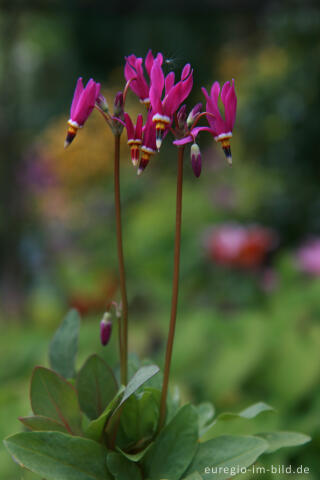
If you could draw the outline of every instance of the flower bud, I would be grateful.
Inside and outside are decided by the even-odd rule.
[[[202,159],[200,149],[198,145],[199,144],[194,143],[191,148],[191,160],[192,168],[194,173],[197,178],[199,177],[201,173],[202,163]]]
[[[104,113],[108,113],[109,111],[109,107],[106,99],[105,98],[101,93],[96,100],[96,104]]]
[[[111,314],[108,312],[106,312],[103,317],[103,318],[100,323],[100,337],[102,345],[105,346],[107,345],[110,339],[112,330]]]
[[[183,131],[185,130],[187,117],[187,107],[184,103],[184,105],[182,105],[177,114],[177,120],[178,128]]]
[[[202,103],[197,103],[190,112],[187,119],[187,126],[190,128],[193,124],[202,110]]]
[[[114,116],[120,118],[122,118],[124,115],[124,107],[123,94],[122,92],[118,92],[116,95],[114,102]]]

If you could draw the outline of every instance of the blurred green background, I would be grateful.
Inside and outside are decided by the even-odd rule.
[[[320,415],[320,269],[299,268],[296,251],[310,238],[320,236],[320,153],[319,149],[320,69],[320,9],[316,2],[222,1],[131,2],[2,0],[0,11],[0,257],[0,362],[0,439],[21,429],[17,417],[29,413],[28,383],[34,364],[47,364],[47,343],[69,307],[74,305],[82,314],[79,365],[91,351],[99,351],[113,366],[117,364],[116,334],[105,350],[99,344],[98,324],[109,300],[118,299],[112,180],[112,137],[95,111],[68,151],[62,149],[75,81],[80,75],[100,81],[110,104],[115,92],[123,88],[124,57],[131,53],[144,57],[149,48],[165,53],[165,69],[178,71],[189,61],[194,69],[194,88],[188,106],[203,100],[200,87],[235,78],[238,97],[238,112],[232,145],[234,165],[229,169],[218,146],[206,135],[198,137],[204,158],[201,178],[194,178],[186,149],[182,239],[181,282],[177,332],[173,360],[172,381],[178,385],[184,401],[212,401],[218,410],[238,411],[256,401],[263,400],[275,406],[277,413],[266,413],[254,422],[239,421],[234,430],[245,433],[277,429],[301,431],[314,437],[311,444],[264,457],[261,465],[305,465],[312,473],[290,477],[311,480],[319,479]],[[136,176],[123,135],[122,176],[123,221],[130,307],[130,349],[137,354],[153,358],[162,366],[170,311],[176,167],[175,150],[168,138],[160,155],[155,156],[141,178]],[[276,246],[250,267],[218,262],[211,251],[213,228],[233,221],[245,227],[254,224],[269,228],[277,239]],[[6,480],[26,480],[37,478],[16,466],[0,445],[0,477]],[[141,107],[131,92],[126,110],[135,115]],[[311,253],[311,264],[319,262],[319,250]],[[264,474],[265,479],[284,477]]]

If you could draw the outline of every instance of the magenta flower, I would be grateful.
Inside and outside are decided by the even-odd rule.
[[[130,82],[130,87],[133,92],[139,97],[140,101],[146,105],[148,109],[150,104],[149,91],[149,85],[145,78],[143,67],[143,59],[134,55],[129,55],[131,56],[126,57],[126,62],[124,72],[125,78],[127,82]],[[149,50],[146,56],[144,64],[145,64],[145,68],[150,78],[151,69],[155,60],[151,50]],[[158,53],[156,59],[159,64],[162,65],[163,59],[163,55],[160,53]]]
[[[156,144],[159,151],[165,131],[169,128],[173,120],[173,116],[183,101],[187,98],[191,91],[193,84],[193,73],[190,64],[186,64],[182,71],[181,80],[174,85],[175,77],[174,72],[170,72],[165,78],[162,68],[161,63],[156,59],[153,63],[150,76],[151,80],[150,93],[149,91],[152,114],[152,119],[156,126]],[[165,88],[164,97],[162,100],[163,90]]]
[[[221,143],[223,149],[226,157],[229,163],[232,163],[231,149],[229,140],[231,139],[236,116],[237,100],[234,84],[234,79],[232,83],[226,82],[223,86],[221,92],[221,99],[224,106],[224,119],[222,116],[218,107],[218,103],[220,92],[220,85],[218,82],[214,82],[209,95],[207,91],[204,87],[202,89],[207,101],[206,105],[207,119],[210,126],[210,130],[215,140]]]
[[[129,115],[126,112],[124,115],[125,119],[125,123],[127,132],[128,144],[130,148],[131,158],[133,165],[137,166],[139,162],[140,147],[142,143],[143,127],[143,117],[140,113],[137,118],[136,125],[134,126],[132,121]]]
[[[149,113],[145,126],[143,128],[143,139],[141,149],[141,157],[137,173],[140,175],[144,170],[149,162],[151,156],[157,153],[156,138],[156,127],[152,119],[152,113]]]
[[[310,240],[300,248],[297,252],[296,257],[298,266],[300,270],[308,274],[316,276],[320,276],[320,238],[315,238]]]
[[[70,111],[70,118],[68,122],[69,126],[65,143],[65,149],[72,142],[76,134],[78,129],[82,127],[94,108],[96,100],[98,99],[100,91],[100,83],[97,83],[91,78],[84,89],[82,78],[80,77],[77,82],[77,83]]]
[[[103,318],[100,323],[100,339],[103,346],[107,345],[110,339],[112,331],[112,324],[111,319],[110,321],[111,316],[109,312],[106,312]]]

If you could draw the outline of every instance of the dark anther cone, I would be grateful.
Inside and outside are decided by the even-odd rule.
[[[231,148],[229,144],[228,146],[224,146],[222,147],[227,160],[230,165],[232,165],[232,159]]]
[[[76,132],[68,130],[66,138],[64,145],[64,148],[66,148],[71,144],[74,139],[76,135]]]

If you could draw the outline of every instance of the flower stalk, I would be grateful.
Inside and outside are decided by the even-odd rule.
[[[121,212],[120,189],[120,135],[114,135],[115,142],[114,145],[114,193],[115,205],[116,227],[117,246],[119,269],[119,274],[122,308],[122,315],[121,320],[119,317],[119,333],[120,355],[121,383],[126,386],[127,380],[128,346],[128,306],[126,286],[126,279],[124,261],[123,248],[122,233]]]
[[[159,419],[158,429],[160,430],[164,425],[166,414],[166,404],[170,371],[171,360],[174,340],[176,322],[178,301],[179,285],[180,256],[181,240],[182,203],[183,171],[183,166],[184,146],[180,146],[178,149],[178,166],[177,179],[176,202],[176,219],[175,236],[174,259],[174,266],[172,292],[171,313],[165,360],[163,384],[162,388]]]

